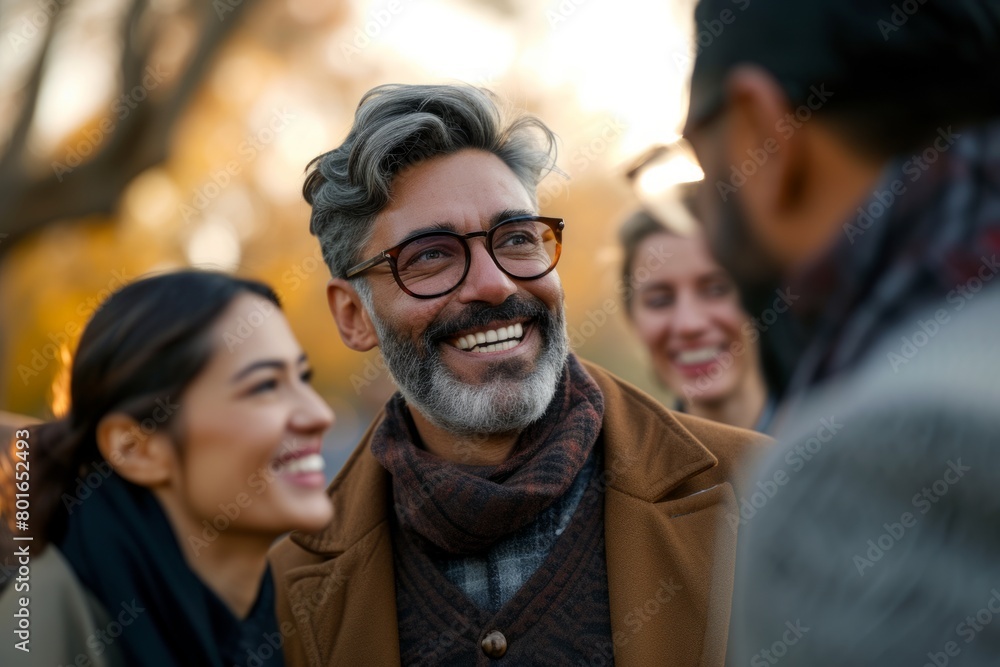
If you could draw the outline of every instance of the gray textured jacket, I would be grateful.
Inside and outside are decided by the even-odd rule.
[[[28,590],[17,591],[17,576],[5,586],[0,599],[0,665],[7,667],[54,667],[58,666],[119,667],[125,664],[113,641],[124,629],[118,620],[110,618],[100,603],[86,591],[61,553],[55,546],[50,545],[40,554],[31,554],[29,549],[28,566],[30,570],[27,582]],[[27,608],[28,653],[16,647],[25,638],[15,633],[24,617],[15,617]],[[21,546],[32,542],[15,543],[15,551]],[[23,597],[28,605],[21,605]]]
[[[767,454],[753,484],[754,492],[741,500],[741,516],[731,518],[745,536],[739,550],[729,664],[834,666],[959,665],[963,667],[1000,664],[1000,288],[991,288],[936,321],[940,311],[926,312],[886,335],[858,369],[818,389],[789,411],[778,433],[779,446]]]

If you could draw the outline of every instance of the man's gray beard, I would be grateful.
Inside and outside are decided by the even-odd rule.
[[[569,343],[562,309],[553,314],[546,310],[547,317],[538,317],[533,323],[542,339],[542,347],[535,368],[525,374],[521,361],[498,361],[496,371],[487,382],[479,386],[468,384],[456,378],[442,360],[439,345],[424,340],[426,355],[422,357],[413,342],[397,335],[374,311],[365,294],[360,294],[375,327],[385,364],[405,400],[434,425],[456,435],[464,436],[501,434],[519,432],[542,417],[554,396],[569,353]]]

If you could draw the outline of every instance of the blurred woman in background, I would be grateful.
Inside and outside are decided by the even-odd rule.
[[[311,388],[309,364],[280,309],[276,294],[264,284],[209,272],[187,271],[144,279],[120,289],[98,309],[84,331],[72,365],[69,414],[64,419],[18,431],[4,461],[2,513],[16,535],[25,535],[15,493],[29,493],[31,540],[13,543],[30,547],[30,593],[9,584],[0,600],[5,630],[25,597],[30,598],[31,653],[16,649],[11,628],[0,652],[0,665],[80,664],[164,666],[283,665],[267,552],[273,541],[288,530],[318,531],[329,522],[333,511],[325,492],[321,439],[333,420],[331,410]]]
[[[741,306],[737,289],[729,275],[715,261],[698,229],[682,236],[643,209],[628,218],[621,228],[619,236],[624,256],[621,275],[626,309],[631,326],[648,350],[657,379],[677,397],[677,410],[736,426],[764,431],[772,417],[774,406],[769,398],[760,364],[758,341],[760,333]],[[677,214],[690,216],[693,206],[694,189],[682,187]],[[681,229],[698,225],[678,224]]]

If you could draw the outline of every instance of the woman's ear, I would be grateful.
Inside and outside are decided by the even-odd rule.
[[[342,339],[347,346],[356,351],[364,352],[370,350],[378,345],[378,338],[373,324],[357,292],[349,281],[333,277],[327,284],[327,294],[329,309],[335,320]]]
[[[146,433],[135,419],[123,413],[112,413],[107,415],[98,423],[96,434],[98,448],[102,455],[119,475],[128,481],[137,485],[151,488],[167,484],[172,480],[177,462],[175,444],[162,425],[151,433]]]

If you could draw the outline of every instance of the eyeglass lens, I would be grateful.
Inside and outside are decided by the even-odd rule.
[[[462,279],[465,271],[467,246],[460,238],[447,234],[433,234],[415,239],[401,249],[396,261],[396,268],[400,280],[411,292],[421,295],[432,295],[446,292],[456,286]],[[514,277],[524,279],[534,278],[546,272],[556,259],[557,242],[554,232],[546,223],[530,220],[503,223],[495,229],[492,238],[493,255],[501,268]]]

